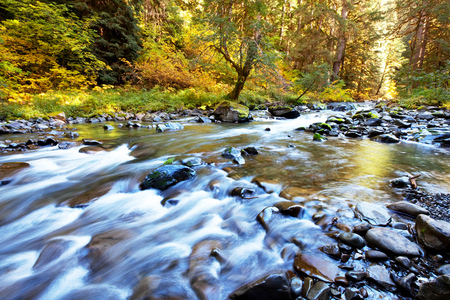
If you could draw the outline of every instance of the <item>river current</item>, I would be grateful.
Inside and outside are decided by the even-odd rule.
[[[0,156],[0,162],[25,162],[31,165],[13,176],[8,184],[0,186],[0,299],[129,299],[139,282],[147,280],[147,292],[153,293],[153,299],[198,299],[192,285],[199,276],[215,279],[213,288],[208,291],[206,299],[224,299],[237,288],[273,270],[291,270],[296,246],[289,242],[293,237],[301,241],[304,251],[315,249],[332,241],[314,221],[316,215],[337,215],[347,219],[347,224],[359,224],[359,220],[353,217],[352,207],[362,201],[384,204],[402,200],[405,195],[389,186],[389,180],[407,173],[422,175],[417,181],[422,190],[431,193],[450,193],[450,152],[445,149],[415,143],[383,144],[366,139],[332,138],[325,142],[313,142],[311,133],[294,130],[299,127],[322,121],[335,112],[304,114],[296,120],[276,120],[256,117],[254,122],[246,124],[200,124],[187,120],[176,121],[185,125],[183,130],[159,133],[153,128],[128,129],[124,127],[106,131],[98,124],[69,125],[77,128],[81,138],[100,140],[108,150],[92,154],[79,153],[81,145],[63,151],[56,146],[23,153]],[[139,189],[139,184],[147,174],[171,158],[177,160],[198,156],[204,163],[194,168],[198,176],[163,191]],[[307,212],[300,218],[286,217],[273,225],[282,237],[269,236],[255,217],[266,207],[285,200],[278,194],[289,188],[294,200],[305,206]],[[251,146],[258,150],[258,155],[245,158],[246,164],[238,165],[220,155],[230,145],[239,149]],[[205,241],[219,246],[220,260],[196,259],[192,252],[201,248]],[[236,186],[256,190],[247,200],[229,195]],[[269,194],[253,182],[266,182],[273,192]],[[83,198],[89,203],[69,206],[70,200]]]

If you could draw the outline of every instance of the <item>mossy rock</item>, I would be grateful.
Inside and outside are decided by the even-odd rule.
[[[316,141],[320,141],[320,142],[328,140],[327,139],[327,138],[323,136],[319,133],[315,133],[313,137],[313,140]]]
[[[224,122],[228,122],[232,123],[239,122],[249,122],[250,113],[249,108],[243,105],[230,101],[224,100],[219,102],[214,110],[213,114],[217,120]]]
[[[158,168],[146,176],[146,177],[139,187],[143,190],[153,188],[160,190],[164,190],[178,183],[195,177],[197,173],[189,167],[181,165],[168,165],[164,165]]]
[[[332,129],[332,128],[329,124],[325,123],[320,123],[319,126],[320,128],[331,131]]]

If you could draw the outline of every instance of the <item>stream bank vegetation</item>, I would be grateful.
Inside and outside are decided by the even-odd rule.
[[[173,111],[185,108],[212,107],[223,99],[236,101],[253,109],[273,104],[296,105],[311,102],[357,101],[373,99],[388,100],[409,108],[416,108],[425,105],[450,107],[450,6],[447,1],[373,0],[318,1],[264,0],[201,1],[195,0],[101,0],[5,0],[0,5],[0,118],[31,118],[63,111],[69,116],[87,116],[97,113],[111,113],[120,111],[139,112],[162,110]]]

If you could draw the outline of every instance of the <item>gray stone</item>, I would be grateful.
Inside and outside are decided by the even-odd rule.
[[[371,204],[366,202],[361,202],[356,205],[356,212],[362,219],[367,221],[372,225],[380,226],[385,226],[389,224],[391,220],[391,217],[388,212],[386,208],[380,205]]]
[[[420,214],[429,214],[428,210],[425,209],[418,205],[416,205],[412,203],[404,201],[399,201],[401,202],[398,202],[387,205],[387,208],[392,210],[406,214],[413,216],[416,216]]]
[[[367,272],[368,278],[370,279],[385,289],[392,292],[396,291],[396,286],[395,284],[390,277],[390,275],[388,271],[385,266],[379,265],[372,265],[368,267]]]
[[[408,257],[403,256],[399,256],[395,258],[395,261],[402,267],[406,269],[409,269],[411,266],[411,262]]]
[[[414,243],[410,241],[405,237],[393,230],[388,228],[373,228],[367,232],[365,238],[368,243],[382,250],[387,251],[396,255],[416,256],[420,256],[421,252],[420,248]]]
[[[275,299],[284,300],[291,300],[289,284],[286,274],[281,271],[277,272],[269,275],[267,275],[240,288],[229,295],[229,299],[244,300],[254,299],[263,300],[271,300]]]
[[[233,147],[228,147],[222,152],[222,156],[226,158],[232,159],[237,163],[241,165],[241,164],[245,164],[245,160],[244,159],[241,155],[241,151]]]
[[[330,289],[329,285],[322,281],[318,281],[318,282],[314,284],[314,285],[308,293],[306,298],[309,300],[326,300],[330,299]]]
[[[416,297],[421,300],[442,300],[450,298],[450,275],[441,275],[433,281],[422,284],[419,289],[418,293]]]
[[[164,124],[157,124],[156,127],[156,131],[158,132],[162,132],[171,131],[180,130],[184,128],[181,124],[177,123],[169,123],[171,122]]]
[[[366,252],[365,255],[366,258],[371,261],[384,261],[389,259],[389,257],[384,253],[380,251],[374,250],[370,250]]]
[[[386,143],[399,143],[400,141],[401,140],[394,135],[390,134],[381,134],[383,135],[378,135],[372,138],[372,140],[379,142]]]
[[[445,221],[439,221],[432,218],[426,215],[420,214],[422,215],[417,216],[415,226],[419,242],[428,248],[433,250],[450,252],[450,223]]]
[[[238,122],[248,122],[250,117],[250,113],[248,107],[239,104],[234,102],[224,100],[219,103],[216,107],[213,113],[215,119],[224,122],[229,122],[233,123]]]
[[[339,240],[348,245],[357,248],[362,248],[365,246],[365,242],[363,238],[359,235],[354,233],[344,232],[346,233],[341,233],[339,236]]]
[[[446,264],[441,266],[436,269],[436,273],[442,275],[450,275],[450,264]]]
[[[302,292],[303,285],[303,281],[299,278],[297,277],[293,277],[290,282],[291,292],[296,296],[300,296]]]

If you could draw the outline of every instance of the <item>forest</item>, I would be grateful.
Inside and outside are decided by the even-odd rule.
[[[450,3],[442,0],[218,0],[3,0],[0,5],[0,114],[2,118],[20,117],[28,118],[63,110],[69,115],[84,115],[122,111],[173,110],[183,108],[210,107],[225,97],[253,108],[269,103],[298,104],[308,102],[353,101],[376,99],[395,101],[408,108],[416,108],[421,105],[450,106]]]

